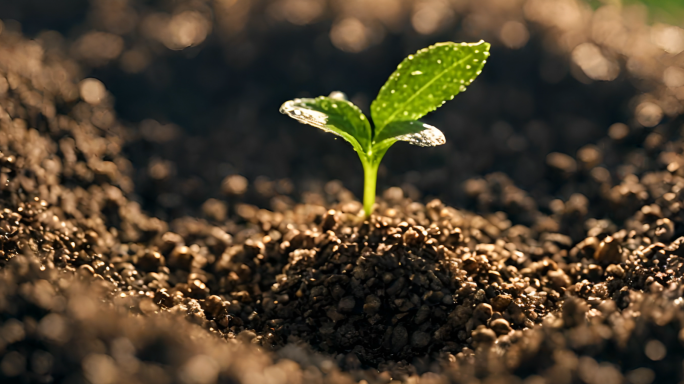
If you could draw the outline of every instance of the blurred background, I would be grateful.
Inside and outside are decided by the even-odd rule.
[[[297,97],[312,97],[342,90],[365,112],[379,89],[404,56],[438,41],[490,41],[493,53],[482,74],[468,90],[423,120],[443,130],[448,144],[428,150],[401,143],[388,152],[380,171],[378,193],[398,185],[406,196],[423,201],[434,196],[453,206],[487,212],[518,204],[522,215],[512,220],[529,224],[529,207],[551,214],[561,201],[580,205],[596,216],[622,221],[619,210],[610,209],[611,193],[630,176],[668,165],[646,156],[681,134],[684,91],[684,4],[679,0],[208,0],[2,0],[0,6],[3,33],[21,33],[39,42],[45,53],[67,59],[75,76],[90,78],[80,84],[81,98],[113,103],[116,116],[92,114],[91,123],[105,131],[122,122],[126,128],[125,149],[134,178],[133,198],[152,214],[166,221],[184,215],[204,215],[217,220],[234,213],[238,202],[284,211],[297,202],[329,203],[361,198],[362,168],[350,145],[311,127],[301,125],[277,112],[282,102]]]

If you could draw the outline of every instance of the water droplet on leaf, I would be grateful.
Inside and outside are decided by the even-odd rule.
[[[329,94],[328,98],[336,100],[348,100],[346,94],[340,91],[334,91]],[[322,99],[322,97],[319,98]]]
[[[441,145],[446,142],[445,138],[442,132],[438,129],[432,126],[425,124],[423,124],[424,129],[422,131],[415,133],[403,135],[395,137],[395,139],[408,142],[411,144],[426,147]]]

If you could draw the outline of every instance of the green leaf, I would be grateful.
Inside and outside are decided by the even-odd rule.
[[[343,98],[339,92],[333,92],[330,97],[321,96],[314,99],[308,98],[296,99],[285,102],[280,108],[280,112],[289,116],[303,123],[308,124],[339,136],[352,144],[357,152],[366,153],[370,150],[371,142],[371,128],[367,118],[358,107]]]
[[[490,43],[481,41],[477,43],[459,43],[449,42],[439,43],[420,50],[414,55],[410,55],[400,64],[382,88],[371,106],[371,115],[375,124],[375,136],[379,135],[389,123],[397,121],[409,121],[416,120],[439,107],[459,93],[465,91],[467,86],[480,74],[489,54]]]
[[[418,121],[398,121],[389,123],[384,129],[377,134],[374,140],[374,145],[380,145],[388,140],[397,141],[406,141],[412,144],[424,147],[443,145],[446,141],[442,132],[435,127]]]

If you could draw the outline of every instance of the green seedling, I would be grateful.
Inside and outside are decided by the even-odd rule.
[[[301,122],[340,136],[351,144],[360,158],[364,171],[364,211],[367,218],[371,215],[375,199],[378,167],[387,150],[398,141],[406,141],[412,144],[425,147],[441,145],[447,141],[439,129],[423,123],[418,120],[464,91],[480,73],[489,55],[490,44],[482,41],[476,43],[465,43],[443,42],[420,50],[402,61],[380,90],[370,109],[374,127],[358,107],[346,99],[342,92],[334,92],[325,97],[295,99],[285,102],[279,111]]]

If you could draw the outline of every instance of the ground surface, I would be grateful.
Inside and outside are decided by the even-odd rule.
[[[120,81],[133,81],[117,67],[96,65],[61,46],[53,33],[29,41],[9,23],[0,36],[0,371],[3,382],[144,383],[388,383],[393,380],[432,383],[678,383],[684,378],[683,235],[684,144],[681,117],[660,85],[626,75],[611,82],[592,82],[560,52],[550,54],[545,34],[534,35],[522,52],[497,47],[492,55],[501,57],[452,109],[434,117],[452,144],[431,153],[398,146],[387,160],[375,214],[365,221],[353,192],[360,186],[353,152],[328,138],[269,113],[297,87],[318,82],[296,71],[298,59],[282,71],[304,76],[300,83],[273,88],[257,82],[264,68],[244,71],[243,86],[254,89],[212,104],[211,81],[186,83],[199,100],[185,109],[176,106],[182,88],[170,73],[194,73],[222,48],[211,39],[194,60],[160,54],[152,59],[143,88],[171,99],[132,94]],[[391,48],[397,57],[363,52],[354,63],[390,70],[404,52]],[[321,43],[303,62],[337,63],[330,43]],[[277,33],[253,27],[260,51],[276,52]],[[350,93],[362,106],[372,88],[360,81]],[[133,126],[137,114],[184,123],[181,127],[149,120]],[[316,36],[283,27],[290,37],[315,44]],[[226,104],[236,117],[216,116]],[[404,40],[389,35],[387,48]]]

